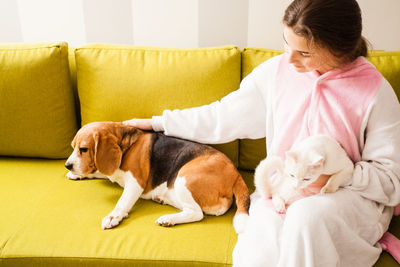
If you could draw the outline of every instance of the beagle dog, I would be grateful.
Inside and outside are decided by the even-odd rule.
[[[85,178],[105,178],[117,183],[124,188],[123,192],[113,211],[102,220],[102,229],[108,229],[116,226],[126,217],[138,198],[150,199],[163,204],[168,204],[182,211],[177,213],[165,215],[157,219],[156,223],[162,226],[169,226],[203,220],[203,213],[216,216],[224,214],[230,207],[235,196],[237,208],[233,223],[235,229],[238,233],[243,231],[247,220],[250,200],[247,186],[239,173],[232,163],[224,154],[209,146],[167,136],[160,133],[143,131],[134,127],[115,122],[95,122],[86,125],[79,130],[72,142],[73,152],[68,159],[65,166],[69,170],[67,177],[74,180]]]

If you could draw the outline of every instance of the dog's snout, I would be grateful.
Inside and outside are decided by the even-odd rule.
[[[73,164],[72,163],[68,163],[68,161],[65,165],[65,166],[68,170],[72,170],[73,166]]]

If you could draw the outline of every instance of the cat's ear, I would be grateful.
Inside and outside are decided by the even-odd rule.
[[[295,162],[298,162],[298,157],[296,152],[292,151],[286,151],[285,154],[287,159],[291,160]]]
[[[323,156],[316,154],[314,155],[313,155],[311,159],[311,164],[309,165],[313,168],[317,168],[322,167],[325,161],[325,158]]]

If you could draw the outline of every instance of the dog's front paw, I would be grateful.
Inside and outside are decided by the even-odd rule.
[[[120,223],[124,218],[128,217],[128,213],[119,212],[115,212],[113,211],[107,216],[103,218],[102,223],[102,228],[103,230],[108,229],[110,229],[120,224]]]
[[[174,220],[174,216],[172,215],[165,215],[160,217],[156,220],[156,223],[161,226],[168,227],[173,226],[177,223]]]
[[[84,178],[81,176],[73,174],[71,171],[69,171],[66,176],[68,179],[74,180],[78,180]]]

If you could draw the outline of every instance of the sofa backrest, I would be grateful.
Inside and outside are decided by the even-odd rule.
[[[160,114],[164,109],[187,108],[208,104],[219,99],[238,88],[241,80],[262,62],[283,52],[279,50],[256,48],[246,48],[242,51],[233,46],[210,48],[184,49],[175,49],[112,45],[88,45],[77,49],[69,48],[66,43],[52,43],[48,44],[20,44],[0,45],[0,129],[0,156],[15,156],[57,158],[66,158],[71,151],[70,142],[80,125],[97,120],[106,120],[119,121],[132,118],[142,118]],[[257,140],[238,140],[215,147],[227,154],[240,169],[254,170],[260,160],[266,156],[265,139]],[[398,96],[400,95],[400,51],[370,51],[368,58],[391,84]]]
[[[76,78],[71,70],[72,79],[76,79],[80,105],[80,110],[82,125],[95,121],[121,121],[133,118],[149,118],[154,115],[161,115],[163,110],[168,109],[187,108],[209,104],[221,98],[239,87],[241,74],[241,52],[237,47],[231,46],[212,48],[184,49],[176,49],[113,45],[88,45],[74,50],[76,67]],[[214,146],[223,152],[238,166],[239,140],[226,144]],[[70,69],[74,69],[73,62]]]

